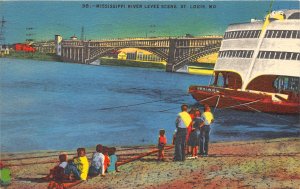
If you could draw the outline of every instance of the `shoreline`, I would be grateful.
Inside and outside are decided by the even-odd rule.
[[[156,162],[156,153],[149,155],[135,161],[120,166],[121,173],[113,173],[107,174],[105,178],[100,177],[96,177],[89,180],[74,187],[75,188],[175,188],[180,186],[187,188],[241,188],[297,188],[300,183],[300,163],[298,160],[300,157],[300,138],[277,138],[266,140],[235,141],[225,142],[215,142],[210,144],[210,153],[209,157],[201,157],[183,162],[173,162],[172,157],[175,149],[166,150],[166,154],[167,162]],[[60,151],[40,151],[35,154],[31,153],[1,154],[1,159],[26,158],[22,160],[6,160],[4,164],[13,163],[17,164],[21,162],[21,166],[10,166],[13,176],[13,180],[10,188],[46,188],[48,183],[37,183],[29,179],[40,178],[48,173],[50,168],[56,165],[58,155]],[[144,146],[119,147],[116,154],[122,159],[134,154],[140,154],[150,151]],[[90,158],[93,149],[88,148],[88,152],[87,157]],[[40,156],[40,158],[32,158],[33,155]],[[74,154],[76,151],[68,151]],[[153,149],[157,147],[149,146]],[[68,158],[72,158],[71,153]]]
[[[156,69],[160,70],[164,70],[166,69],[166,65],[164,63],[158,62],[145,61],[129,60],[119,60],[114,58],[110,58],[100,57],[97,59],[100,61],[100,65],[88,64],[81,64],[83,65],[101,66],[102,65],[106,66],[127,67]],[[1,58],[23,60],[45,61],[54,62],[68,63],[73,64],[80,64],[80,63],[67,62],[63,62],[59,57],[54,54],[50,53],[30,53],[20,52],[16,53],[14,52],[6,56],[0,57]],[[187,74],[204,75],[211,75],[213,71],[213,63],[209,63],[201,62],[196,63],[194,62],[195,63],[190,63],[189,73]]]
[[[3,155],[8,156],[20,155],[25,154],[31,154],[50,153],[70,152],[76,152],[76,148],[72,149],[68,148],[69,149],[45,149],[39,150],[19,151],[0,151],[1,156],[0,160],[1,159]],[[228,140],[214,141],[210,141],[210,144],[222,143],[223,144],[239,143],[240,144],[245,143],[249,144],[259,142],[267,141],[278,142],[287,141],[295,139],[299,139],[295,137],[284,137],[283,138],[279,138],[259,139],[239,140]],[[147,144],[143,143],[145,144],[127,145],[121,146],[115,145],[103,144],[104,146],[120,148],[122,149],[127,148],[132,148],[136,147],[141,148],[147,148],[156,147],[157,144]],[[89,152],[94,151],[95,146],[87,146],[89,147],[85,147],[88,153]],[[172,144],[167,144],[170,145]]]

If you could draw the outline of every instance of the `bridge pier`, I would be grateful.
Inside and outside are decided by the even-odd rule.
[[[176,56],[176,45],[177,39],[171,39],[170,37],[169,42],[169,50],[167,62],[166,68],[166,72],[175,72],[173,65],[174,65]]]
[[[166,66],[166,72],[175,72],[173,68],[173,63],[167,63]]]

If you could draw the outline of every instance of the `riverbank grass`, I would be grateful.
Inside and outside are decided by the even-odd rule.
[[[13,51],[9,53],[11,54],[5,56],[4,58],[22,59],[29,59],[43,61],[54,61],[59,62],[61,61],[60,57],[56,55],[53,53],[45,53],[37,52],[33,53],[29,52],[13,52]]]

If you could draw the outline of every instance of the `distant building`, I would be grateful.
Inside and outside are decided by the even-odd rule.
[[[136,60],[143,61],[159,62],[162,62],[162,59],[159,57],[155,55],[150,53],[148,53],[138,52],[137,50],[136,55]]]
[[[0,45],[0,56],[10,55],[9,54],[9,50],[8,46],[4,45]]]
[[[54,53],[56,52],[55,43],[54,41],[43,41],[39,42],[35,42],[31,45],[36,49],[37,52],[46,53]]]
[[[56,55],[61,56],[62,55],[61,48],[62,48],[61,43],[63,39],[62,36],[58,35],[55,35],[55,47]]]
[[[124,52],[120,52],[118,55],[118,60],[126,60],[127,58],[127,53]]]
[[[72,40],[78,40],[78,39],[75,35],[75,34],[69,38]]]
[[[34,52],[32,53],[36,52],[36,49],[30,45],[26,44],[16,43],[18,44],[15,44],[13,45],[13,49],[17,52]]]
[[[127,59],[130,60],[136,60],[136,56],[137,52],[136,51],[134,52],[127,52]]]

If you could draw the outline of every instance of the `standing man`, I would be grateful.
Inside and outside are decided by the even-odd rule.
[[[214,117],[209,106],[207,105],[205,105],[204,110],[204,112],[201,117],[203,121],[201,125],[200,123],[200,134],[199,143],[200,141],[199,148],[199,155],[207,156],[208,154],[208,146],[209,140],[210,126],[213,122],[214,121]]]
[[[181,107],[182,112],[179,113],[176,120],[176,127],[177,129],[175,143],[175,155],[174,160],[177,161],[184,161],[185,159],[185,149],[187,132],[187,128],[190,124],[192,120],[188,112],[187,113],[188,107],[185,103]]]

